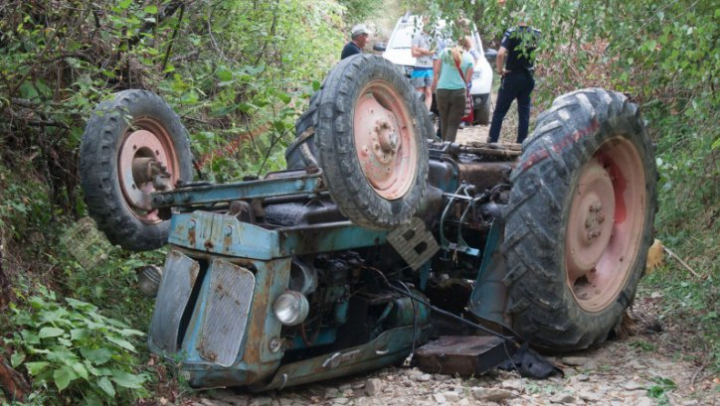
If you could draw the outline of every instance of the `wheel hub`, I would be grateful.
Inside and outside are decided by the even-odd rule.
[[[382,81],[373,81],[363,89],[355,110],[353,128],[356,151],[364,175],[376,193],[389,200],[401,198],[413,184],[417,167],[417,153],[410,118],[399,97],[392,88]]]
[[[156,210],[153,210],[151,203],[151,194],[157,190],[168,190],[177,180],[175,156],[169,134],[157,123],[153,121],[145,123],[146,119],[139,122],[147,125],[152,129],[138,129],[127,134],[120,149],[118,167],[121,188],[128,204],[139,219],[147,223],[154,223],[160,221]]]

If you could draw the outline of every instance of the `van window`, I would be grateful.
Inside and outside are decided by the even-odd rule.
[[[394,32],[390,41],[388,45],[388,49],[410,49],[412,45],[412,40],[416,32],[418,32],[421,28],[421,26],[416,27],[412,20],[410,22],[399,25]]]

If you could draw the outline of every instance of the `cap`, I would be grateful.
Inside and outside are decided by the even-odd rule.
[[[366,34],[370,35],[370,31],[368,29],[365,24],[356,24],[352,29],[351,34],[352,38],[355,38],[361,35]]]

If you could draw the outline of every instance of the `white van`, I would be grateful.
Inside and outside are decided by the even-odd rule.
[[[472,26],[473,52],[480,56],[475,65],[471,91],[475,108],[474,114],[475,118],[475,124],[489,124],[490,118],[490,95],[493,77],[493,70],[485,56],[480,36],[474,22]],[[421,17],[407,14],[399,19],[390,37],[387,45],[384,49],[376,46],[375,49],[384,51],[382,56],[400,67],[405,75],[409,77],[414,67],[416,58],[411,55],[411,47],[412,39],[416,32],[422,29]],[[446,24],[442,19],[437,25],[434,41],[443,41],[441,33]]]

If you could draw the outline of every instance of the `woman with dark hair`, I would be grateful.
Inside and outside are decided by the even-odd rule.
[[[447,47],[441,51],[439,58],[434,61],[434,71],[433,90],[436,90],[437,104],[439,113],[441,138],[445,141],[455,142],[458,128],[465,110],[467,84],[472,82],[474,60],[472,56],[466,49],[470,49],[472,42],[471,37],[463,37],[458,45],[451,47]]]

